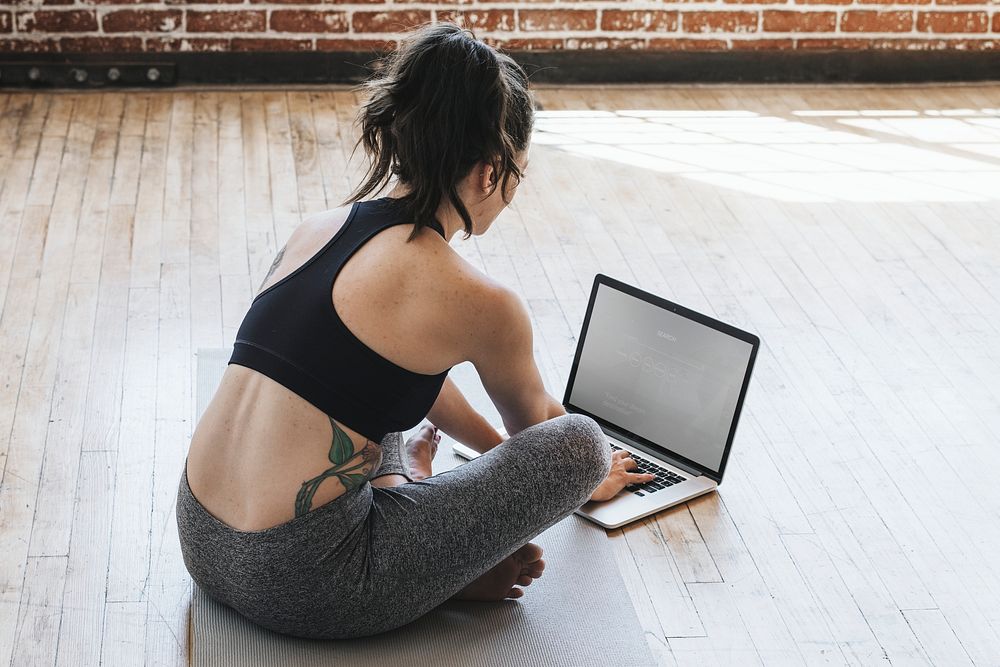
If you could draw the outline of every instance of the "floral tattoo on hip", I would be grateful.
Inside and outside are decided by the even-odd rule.
[[[295,517],[310,512],[313,498],[320,484],[327,478],[336,477],[349,493],[362,485],[368,480],[368,473],[374,469],[381,457],[380,447],[368,439],[363,449],[355,454],[353,444],[347,433],[330,417],[333,433],[332,442],[328,457],[333,466],[315,477],[304,482],[297,495],[295,503]],[[350,463],[360,456],[360,462]]]

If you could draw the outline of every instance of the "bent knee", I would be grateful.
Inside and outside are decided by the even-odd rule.
[[[577,478],[588,494],[607,477],[611,466],[611,448],[607,437],[595,420],[590,417],[575,413],[571,413],[553,418],[551,426],[558,434],[556,440],[560,447],[558,457],[571,465],[576,464],[574,469]]]

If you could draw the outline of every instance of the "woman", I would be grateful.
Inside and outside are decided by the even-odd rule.
[[[490,600],[518,597],[543,570],[542,549],[528,541],[587,501],[609,499],[628,483],[649,481],[621,451],[613,455],[600,427],[589,417],[569,414],[546,392],[533,358],[530,318],[517,295],[465,262],[448,244],[457,231],[481,236],[510,202],[526,166],[534,112],[524,72],[515,62],[445,21],[410,32],[376,78],[365,84],[372,94],[360,113],[363,143],[372,160],[367,182],[342,206],[305,219],[278,254],[236,336],[233,354],[217,391],[195,429],[178,493],[177,518],[184,561],[193,578],[207,593],[257,623],[278,632],[310,638],[349,638],[375,634],[409,623],[449,598]],[[506,440],[469,406],[447,374],[452,365],[472,361],[511,436]],[[486,454],[458,468],[431,476],[438,429]],[[399,180],[389,195],[367,202],[360,198],[384,186],[392,172]],[[432,421],[404,446],[401,435],[426,417]]]

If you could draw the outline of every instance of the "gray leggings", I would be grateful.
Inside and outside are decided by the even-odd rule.
[[[212,516],[191,493],[185,470],[180,481],[176,512],[184,563],[196,583],[211,596],[259,625],[280,633],[309,638],[332,639],[374,635],[409,623],[441,604],[533,538],[584,504],[611,469],[611,451],[607,438],[593,419],[572,413],[551,419],[519,432],[477,459],[426,479],[388,488],[374,487],[368,483],[283,524],[260,531],[238,531]]]

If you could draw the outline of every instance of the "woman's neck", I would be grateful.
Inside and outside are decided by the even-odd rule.
[[[436,219],[442,224],[445,233],[444,237],[446,242],[450,242],[453,235],[464,228],[461,218],[450,204],[442,202],[437,211]],[[384,196],[397,199],[409,194],[409,188],[398,181],[391,191]]]

